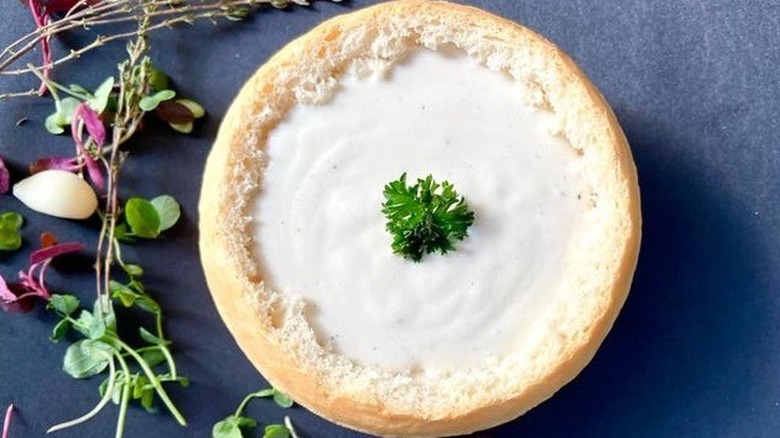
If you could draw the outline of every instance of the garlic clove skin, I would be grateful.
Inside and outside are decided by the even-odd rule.
[[[97,195],[91,186],[76,174],[62,170],[45,170],[22,180],[13,186],[13,195],[32,210],[45,214],[57,217],[71,219],[86,219],[94,213],[98,205]]]

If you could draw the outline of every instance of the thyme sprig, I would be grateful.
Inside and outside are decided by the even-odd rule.
[[[78,58],[92,50],[105,45],[111,41],[145,37],[150,32],[180,24],[191,24],[197,21],[208,21],[215,22],[220,19],[241,20],[248,16],[254,9],[264,6],[284,8],[290,4],[309,5],[309,0],[104,0],[97,2],[84,0],[74,1],[73,7],[64,15],[56,20],[47,15],[47,20],[36,19],[38,25],[36,29],[6,46],[0,53],[0,75],[19,75],[38,71],[46,73],[55,66]],[[64,32],[75,29],[99,29],[109,29],[109,33],[98,33],[91,42],[71,50],[66,54],[59,57],[50,56],[37,65],[12,68],[24,55],[32,50],[39,44],[47,44],[54,37]],[[116,25],[124,23],[132,23],[146,21],[145,27],[124,31]],[[0,98],[40,94],[38,89],[23,92],[3,94]],[[329,0],[337,3],[342,0]],[[34,3],[41,0],[29,0]]]

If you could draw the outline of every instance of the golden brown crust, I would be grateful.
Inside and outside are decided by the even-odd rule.
[[[423,1],[401,1],[385,3],[328,21],[288,45],[263,66],[245,86],[228,112],[206,166],[200,202],[200,250],[207,281],[220,314],[241,348],[250,360],[274,386],[292,395],[302,405],[332,421],[354,429],[385,436],[440,436],[461,434],[490,427],[515,418],[547,398],[575,376],[590,360],[611,327],[627,295],[636,263],[640,238],[640,209],[636,172],[626,140],[611,110],[597,90],[571,60],[551,43],[524,27],[475,8],[447,3]],[[431,412],[391,403],[380,394],[334,387],[314,361],[280,343],[273,319],[274,304],[278,297],[263,289],[261,277],[253,262],[249,224],[242,216],[249,216],[247,195],[257,188],[236,188],[259,177],[263,161],[262,148],[265,137],[287,110],[299,100],[289,88],[294,80],[287,77],[287,71],[303,68],[306,57],[334,59],[327,73],[333,77],[342,74],[351,59],[348,53],[340,59],[344,35],[365,31],[366,27],[381,27],[387,19],[403,20],[409,17],[427,17],[438,23],[460,23],[460,39],[472,29],[489,29],[488,34],[502,50],[537,50],[546,53],[544,69],[556,72],[550,78],[538,77],[545,92],[570,92],[588,116],[595,119],[593,131],[601,133],[599,141],[615,166],[608,171],[613,175],[615,190],[621,193],[617,213],[623,228],[614,240],[616,264],[611,271],[612,280],[602,289],[600,299],[587,321],[556,356],[552,367],[529,375],[518,389],[502,397],[475,399],[474,403]],[[552,106],[564,101],[551,95],[549,99]],[[254,149],[247,149],[247,142],[254,142]],[[262,114],[263,121],[252,124]]]

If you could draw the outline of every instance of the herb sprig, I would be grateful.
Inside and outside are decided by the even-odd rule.
[[[112,41],[142,37],[157,29],[167,29],[178,24],[191,24],[197,21],[207,21],[216,22],[219,18],[234,21],[244,20],[254,9],[266,6],[282,9],[291,4],[309,6],[309,0],[64,0],[57,2],[58,8],[53,8],[55,2],[42,0],[24,0],[29,6],[36,23],[36,30],[27,34],[0,50],[0,75],[17,75],[31,73],[37,70],[47,77],[52,68],[63,63],[80,58],[86,53],[103,46]],[[82,46],[71,49],[66,55],[56,57],[50,47],[50,39],[65,32],[78,29],[92,29],[109,30],[95,36],[94,40]],[[18,62],[23,55],[31,51],[40,43],[43,59],[38,65],[17,66]],[[42,94],[46,93],[47,85],[43,82],[39,89],[0,95],[0,98]],[[125,30],[120,24],[137,22],[146,19],[148,23],[145,29]],[[329,0],[337,3],[342,0]]]
[[[385,201],[382,205],[382,211],[387,219],[386,228],[393,237],[392,246],[393,252],[401,255],[405,258],[418,262],[422,259],[423,255],[437,251],[443,254],[455,249],[453,241],[464,239],[468,234],[468,229],[474,222],[474,212],[470,210],[464,198],[455,191],[453,185],[447,181],[438,184],[431,175],[417,181],[414,185],[408,186],[406,180],[406,172],[398,179],[387,184],[384,188]]]
[[[289,408],[294,405],[294,401],[287,395],[273,388],[269,388],[248,394],[242,401],[234,413],[216,423],[213,427],[212,432],[212,438],[242,438],[244,430],[257,427],[257,421],[252,418],[244,416],[243,412],[250,401],[257,398],[273,398],[274,402],[280,407],[285,408]],[[268,424],[264,429],[263,438],[298,438],[297,434],[288,415],[284,419],[284,424]]]

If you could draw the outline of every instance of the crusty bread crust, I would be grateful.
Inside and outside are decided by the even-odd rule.
[[[546,399],[575,376],[588,363],[612,325],[626,297],[633,276],[639,249],[641,222],[636,170],[627,143],[614,115],[601,95],[574,63],[554,45],[528,29],[475,8],[443,2],[411,0],[384,3],[326,21],[277,53],[247,82],[228,111],[206,165],[200,201],[200,250],[207,281],[220,314],[247,357],[275,387],[292,395],[298,403],[332,421],[354,429],[385,436],[444,436],[468,433],[512,420]],[[252,207],[261,184],[265,158],[263,150],[267,135],[296,103],[326,102],[339,78],[350,67],[390,63],[416,47],[437,47],[453,43],[494,70],[502,70],[538,92],[536,105],[553,111],[560,122],[560,132],[582,155],[592,203],[592,227],[574,242],[576,257],[566,262],[572,273],[562,284],[568,294],[565,302],[552,303],[556,311],[531,355],[485,364],[485,368],[432,377],[416,371],[393,373],[360,366],[318,344],[316,336],[303,311],[305,305],[266,287],[253,250]]]

